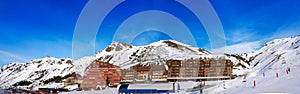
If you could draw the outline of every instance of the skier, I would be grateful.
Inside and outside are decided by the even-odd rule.
[[[287,71],[290,72],[290,67],[287,67]]]

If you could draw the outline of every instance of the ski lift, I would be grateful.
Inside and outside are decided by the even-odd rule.
[[[286,60],[284,58],[282,61],[282,64],[286,64]]]
[[[286,61],[284,57],[282,57],[282,64],[286,64]]]

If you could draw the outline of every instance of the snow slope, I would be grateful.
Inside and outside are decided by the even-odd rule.
[[[45,58],[33,60],[31,62],[25,63],[12,63],[4,66],[0,68],[0,87],[8,87],[20,81],[29,81],[33,83],[35,85],[42,83],[41,82],[51,78],[55,76],[64,76],[72,72],[71,68],[75,65],[72,64],[72,60],[69,58],[61,58],[61,59],[50,57],[45,57]]]
[[[274,40],[265,44],[262,48],[257,51],[247,54],[254,59],[250,63],[252,67],[251,71],[247,74],[246,82],[241,82],[244,80],[243,77],[237,78],[233,80],[226,82],[226,89],[222,86],[218,85],[205,91],[208,93],[233,94],[246,94],[269,93],[290,93],[295,94],[300,93],[300,80],[299,82],[300,76],[300,46],[300,36],[293,37]],[[287,74],[286,69],[289,68],[292,70]],[[258,86],[254,87],[254,79],[257,85]],[[276,73],[278,73],[278,78],[276,77]]]
[[[43,85],[42,81],[49,79],[55,76],[64,76],[73,72],[83,75],[86,69],[92,62],[96,60],[100,60],[106,62],[116,65],[121,66],[121,68],[128,68],[137,64],[161,63],[165,63],[166,60],[175,59],[180,60],[203,57],[211,58],[214,57],[220,57],[212,55],[207,51],[203,49],[184,44],[173,40],[160,40],[162,41],[155,42],[145,46],[133,46],[129,44],[123,43],[113,42],[105,49],[99,52],[92,56],[88,56],[81,58],[77,60],[72,60],[68,58],[63,58],[59,59],[51,57],[46,57],[42,59],[37,59],[27,63],[14,63],[6,65],[0,68],[0,87],[8,87],[12,85],[17,82],[26,80],[27,81],[33,82],[33,85]],[[294,49],[299,49],[299,35],[298,37],[281,39],[275,40],[266,44],[263,48],[259,50],[249,54],[231,55],[225,54],[225,58],[230,60],[234,63],[234,67],[233,74],[237,75],[241,75],[257,70],[254,72],[259,73],[266,72],[266,69],[284,69],[288,66],[293,66],[293,63],[288,63],[280,65],[283,61],[287,62],[293,62],[298,60],[298,55],[293,54],[300,54]],[[267,64],[270,62],[276,62],[274,63]],[[283,46],[279,46],[277,45],[285,45]]]
[[[206,54],[209,54],[209,52],[199,48],[194,47],[184,44],[171,40],[163,40],[165,41],[160,41],[150,44],[146,46],[133,46],[129,44],[113,42],[111,45],[104,50],[99,52],[93,56],[86,56],[77,60],[72,60],[69,58],[62,58],[60,59],[51,57],[47,57],[40,59],[33,60],[27,63],[14,63],[2,66],[0,69],[0,88],[7,88],[18,82],[23,81],[28,81],[34,83],[30,86],[43,85],[43,81],[47,80],[56,76],[60,76],[62,77],[73,72],[79,73],[79,74],[83,75],[88,66],[94,61],[98,59],[107,62],[117,65],[122,66],[122,68],[127,68],[137,64],[143,62],[143,64],[152,63],[162,63],[168,59],[183,59],[190,58]]]

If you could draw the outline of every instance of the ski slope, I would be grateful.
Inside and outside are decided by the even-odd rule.
[[[242,77],[237,78],[233,80],[226,81],[225,84],[220,82],[215,87],[205,90],[207,94],[246,94],[269,93],[284,93],[299,94],[300,92],[300,46],[300,35],[295,37],[285,38],[281,39],[277,39],[267,43],[259,50],[248,54],[254,58],[250,63],[252,67],[251,71],[248,71],[246,78]],[[291,71],[287,73],[288,67]],[[256,86],[254,86],[254,81],[256,82]],[[278,77],[275,75],[278,74]]]

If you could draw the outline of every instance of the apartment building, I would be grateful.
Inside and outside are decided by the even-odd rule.
[[[169,60],[167,61],[168,69],[168,77],[190,77],[211,77],[222,76],[226,76],[233,77],[232,75],[232,71],[233,63],[229,60],[222,58],[201,58],[197,59],[179,60]]]
[[[105,87],[108,83],[111,86],[118,84],[121,80],[121,71],[119,67],[106,62],[96,61],[90,65],[86,71],[84,77],[83,76],[83,81],[80,87],[85,90],[97,89]]]

